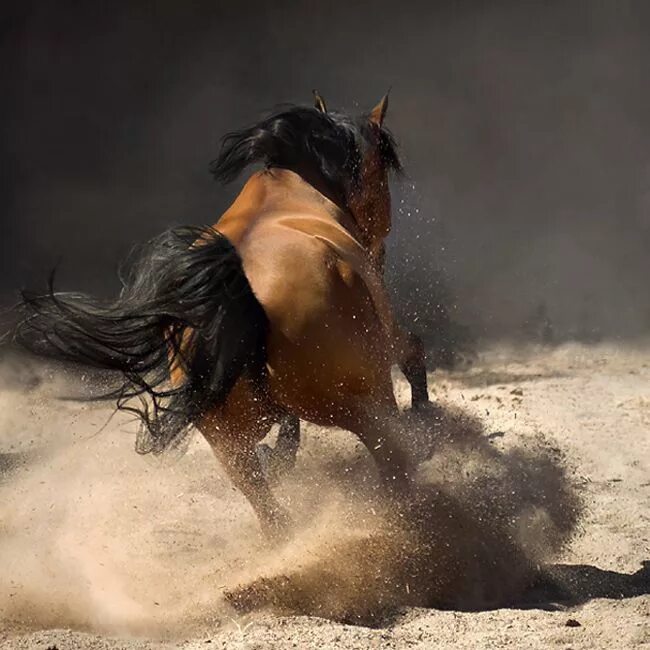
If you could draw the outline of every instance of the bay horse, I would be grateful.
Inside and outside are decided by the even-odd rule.
[[[384,125],[388,104],[387,95],[370,112],[358,118],[328,110],[317,92],[315,107],[289,106],[246,129],[226,135],[211,170],[216,180],[230,182],[251,165],[261,163],[264,168],[251,174],[238,196],[213,227],[175,227],[147,243],[122,279],[123,289],[116,300],[106,303],[81,294],[50,291],[43,295],[23,292],[23,318],[16,330],[16,340],[34,352],[111,371],[117,382],[106,397],[117,398],[118,408],[136,413],[142,422],[137,451],[160,453],[182,443],[191,424],[203,434],[231,479],[249,501],[266,533],[271,536],[284,532],[289,519],[274,498],[255,449],[274,423],[283,422],[285,439],[301,418],[319,425],[343,427],[357,435],[375,460],[383,483],[390,490],[408,487],[410,467],[394,427],[399,416],[391,379],[391,367],[397,363],[411,383],[413,407],[428,403],[424,352],[418,339],[398,327],[383,281],[384,241],[391,228],[390,173],[401,170],[394,140]]]

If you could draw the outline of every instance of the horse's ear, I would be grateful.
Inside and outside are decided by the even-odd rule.
[[[379,127],[381,127],[385,118],[386,113],[388,108],[388,103],[389,93],[386,94],[380,101],[372,110],[369,115],[369,121]]]
[[[322,97],[317,90],[313,90],[314,100],[314,105],[316,109],[323,113],[327,113],[327,109],[325,101]]]

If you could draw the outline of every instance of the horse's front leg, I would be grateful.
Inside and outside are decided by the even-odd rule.
[[[417,410],[429,404],[427,373],[424,347],[420,338],[415,334],[397,327],[396,332],[398,355],[398,364],[400,369],[405,376],[411,387],[411,407]]]

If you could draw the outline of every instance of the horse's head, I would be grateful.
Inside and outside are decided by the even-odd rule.
[[[246,129],[228,134],[224,139],[220,154],[211,167],[217,180],[228,181],[233,179],[249,164],[263,162],[267,168],[285,168],[296,172],[352,215],[359,228],[360,236],[372,259],[380,266],[383,253],[383,242],[391,228],[390,199],[388,176],[391,170],[397,171],[401,169],[393,139],[383,125],[388,105],[388,96],[384,97],[373,110],[357,119],[341,113],[328,111],[325,101],[314,91],[315,104],[313,108],[291,106]]]
[[[384,240],[391,230],[391,204],[389,182],[389,174],[390,170],[399,171],[401,168],[392,136],[383,126],[388,107],[388,93],[374,108],[355,122],[355,158],[354,181],[350,186],[347,197],[347,206],[362,232],[363,238],[372,258],[378,265],[383,266]],[[315,109],[327,114],[326,101],[314,90]]]

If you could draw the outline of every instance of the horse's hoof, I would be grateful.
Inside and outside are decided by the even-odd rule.
[[[276,447],[275,449],[264,443],[257,445],[256,451],[264,477],[270,483],[276,483],[291,470],[295,465],[295,454],[284,453]]]
[[[265,444],[258,444],[256,448],[256,452],[261,469],[264,476],[267,481],[270,479],[272,458],[273,454],[273,449],[269,445]]]
[[[416,414],[423,417],[428,417],[437,418],[441,417],[443,412],[440,406],[438,406],[435,402],[427,401],[416,402],[412,404],[411,411]]]

